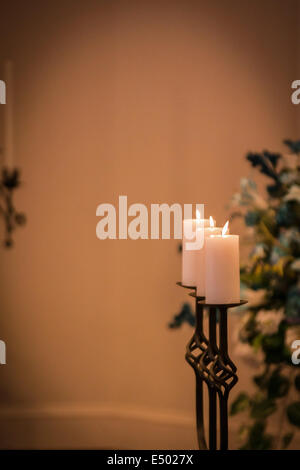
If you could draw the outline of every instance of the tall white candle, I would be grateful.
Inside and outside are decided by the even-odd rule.
[[[211,304],[225,304],[238,303],[240,300],[240,277],[239,254],[239,235],[226,235],[226,227],[224,226],[222,235],[211,235],[206,239],[205,248],[205,291],[206,303]]]
[[[214,221],[210,216],[210,227],[204,227],[204,241],[202,249],[197,252],[196,259],[196,294],[201,297],[205,297],[205,252],[206,242],[207,238],[211,235],[218,235],[222,233],[222,227],[214,227]]]
[[[13,89],[13,65],[12,61],[7,60],[4,65],[4,79],[6,86],[6,103],[4,107],[4,165],[8,168],[12,168],[14,163],[14,134],[13,129],[14,125],[13,118],[14,118],[13,111],[13,102],[14,98]]]
[[[182,284],[186,286],[196,286],[197,255],[199,250],[191,250],[187,249],[187,243],[195,242],[196,236],[196,230],[205,227],[209,226],[209,219],[202,219],[198,218],[196,219],[184,219],[183,222],[182,254]],[[186,236],[193,233],[194,237],[191,239]]]

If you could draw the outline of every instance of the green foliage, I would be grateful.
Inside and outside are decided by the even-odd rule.
[[[267,398],[263,399],[253,400],[252,403],[250,415],[253,419],[262,421],[269,416],[274,413],[276,409],[276,405],[274,401],[270,399]]]
[[[283,356],[284,346],[285,348],[284,339],[284,335],[279,329],[276,334],[272,335],[267,335],[263,336],[262,341],[261,339],[262,348],[265,354],[265,362],[271,364],[277,364],[282,362]]]
[[[300,401],[296,402],[294,402],[288,405],[287,410],[287,415],[290,422],[292,424],[298,427],[300,427]]]
[[[296,375],[294,383],[295,383],[295,386],[298,391],[300,391],[300,373]]]
[[[254,423],[248,430],[246,443],[240,448],[243,450],[268,450],[272,448],[273,438],[270,434],[267,434],[265,430],[266,426],[265,422],[259,420],[254,422]]]
[[[247,158],[251,163],[253,167],[258,167],[259,171],[265,175],[277,181],[278,180],[278,176],[276,172],[276,168],[278,160],[281,156],[278,154],[272,154],[266,151],[265,151],[260,154],[254,153],[248,153]]]
[[[248,417],[248,423],[241,427],[240,434],[244,441],[242,449],[266,450],[274,447],[275,443],[283,448],[287,448],[293,438],[295,430],[300,427],[300,401],[289,402],[290,390],[296,393],[300,392],[300,373],[294,379],[295,366],[291,363],[290,335],[299,324],[299,329],[295,340],[300,338],[300,141],[285,140],[284,142],[292,154],[283,156],[266,150],[260,153],[249,153],[246,157],[251,165],[267,178],[265,196],[259,195],[255,181],[242,177],[240,192],[235,194],[232,199],[232,211],[231,220],[237,217],[244,217],[245,224],[252,233],[253,248],[247,265],[241,268],[241,297],[246,288],[245,298],[249,301],[247,307],[247,321],[243,323],[239,335],[240,341],[251,346],[253,351],[261,355],[265,371],[252,377],[258,391],[252,395],[241,392],[232,404],[230,411],[232,416],[244,411]],[[196,318],[186,303],[170,324],[170,328],[176,328],[187,322],[193,326]],[[285,413],[285,418],[277,431],[278,436],[271,435],[266,432],[269,417],[277,412],[279,404]],[[287,424],[295,428],[283,434],[282,429]]]
[[[254,376],[253,379],[254,383],[256,384],[258,388],[262,390],[266,390],[268,387],[268,376],[267,371],[263,373],[264,374]]]
[[[235,415],[240,412],[244,411],[249,408],[250,404],[250,402],[249,398],[247,394],[242,392],[243,393],[240,393],[231,405],[230,413],[231,415]]]
[[[182,324],[187,323],[191,326],[195,326],[195,316],[190,306],[190,304],[186,303],[184,303],[181,308],[180,312],[174,316],[174,317],[168,326],[173,329],[178,328],[182,326]]]
[[[241,283],[247,290],[249,319],[240,331],[240,340],[248,343],[256,353],[260,351],[265,365],[264,372],[252,377],[258,391],[252,396],[242,392],[231,405],[231,415],[244,411],[248,412],[249,422],[241,427],[241,433],[244,437],[243,449],[269,449],[278,441],[283,449],[288,447],[294,435],[294,431],[289,431],[279,439],[266,433],[268,418],[277,411],[279,403],[282,399],[289,425],[300,427],[300,402],[289,403],[289,392],[293,384],[296,391],[300,393],[300,373],[293,379],[292,374],[295,367],[291,361],[291,351],[286,339],[291,329],[300,324],[300,169],[300,141],[285,140],[285,143],[293,155],[283,157],[281,154],[264,151],[260,153],[249,153],[246,157],[252,167],[258,169],[260,173],[267,177],[266,192],[267,197],[263,197],[258,193],[256,185],[252,180],[241,179],[241,192],[234,195],[232,202],[234,213],[244,217],[245,225],[253,229],[253,246],[248,265],[241,268]],[[257,292],[264,292],[262,299],[257,301]]]
[[[275,369],[273,373],[271,375],[268,384],[268,396],[270,399],[274,399],[279,398],[286,396],[289,390],[290,386],[290,382],[287,377],[284,376],[280,374],[280,370],[279,369]]]
[[[286,139],[285,141],[284,139],[284,144],[288,146],[291,152],[296,154],[300,153],[300,140],[296,141],[292,141],[288,139]]]
[[[285,449],[288,447],[291,442],[293,438],[294,434],[293,432],[289,432],[285,434],[282,439],[282,448]]]

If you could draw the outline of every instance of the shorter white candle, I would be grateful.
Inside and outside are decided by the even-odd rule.
[[[183,222],[182,254],[182,285],[189,286],[196,286],[197,255],[199,250],[189,250],[185,247],[187,243],[195,242],[196,234],[196,229],[200,229],[209,226],[209,219],[202,219],[198,218],[196,219],[184,219]],[[193,233],[194,237],[190,239],[186,237]]]
[[[240,277],[239,254],[239,235],[226,235],[228,225],[228,221],[224,227],[221,235],[211,235],[206,239],[205,248],[205,301],[209,304],[230,304],[240,302]]]
[[[222,227],[215,227],[214,219],[211,216],[209,220],[211,226],[207,227],[204,227],[204,243],[202,249],[197,251],[196,260],[196,287],[197,291],[196,294],[201,297],[205,297],[205,253],[206,239],[211,235],[217,235],[222,233]]]

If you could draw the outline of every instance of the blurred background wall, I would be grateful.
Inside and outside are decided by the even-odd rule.
[[[28,215],[28,225],[18,231],[14,249],[0,252],[0,337],[7,343],[7,365],[0,368],[0,447],[195,448],[194,409],[194,375],[184,360],[185,346],[193,331],[188,327],[172,332],[166,326],[187,295],[174,284],[180,279],[180,257],[177,251],[178,241],[122,240],[99,241],[95,235],[97,205],[103,202],[117,203],[119,195],[128,195],[128,203],[205,203],[206,216],[212,214],[220,225],[228,219],[226,204],[239,184],[240,177],[250,175],[244,156],[248,150],[282,150],[281,139],[299,137],[299,116],[290,99],[292,81],[299,77],[297,0],[217,1],[123,1],[77,0],[12,2],[1,3],[0,59],[11,58],[15,65],[16,164],[21,168],[24,182],[16,197],[17,206]],[[251,371],[232,353],[240,374],[240,381],[232,395],[250,385]],[[238,423],[231,421],[231,447],[235,447]],[[235,320],[232,316],[230,325],[233,332]]]

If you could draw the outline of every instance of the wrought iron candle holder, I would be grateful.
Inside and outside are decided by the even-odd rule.
[[[228,341],[227,314],[228,308],[232,308],[245,304],[247,300],[242,300],[238,303],[230,304],[207,304],[204,297],[198,297],[196,294],[196,287],[186,286],[179,282],[176,284],[193,291],[189,295],[195,298],[195,306],[196,324],[194,333],[186,348],[186,353],[185,357],[187,361],[192,367],[195,373],[196,383],[196,421],[198,444],[200,450],[215,450],[218,448],[223,451],[228,449],[228,398],[231,390],[238,380],[237,369],[228,354]],[[206,441],[204,423],[204,383],[208,386],[209,410],[209,422],[208,445]],[[209,328],[208,337],[204,332],[203,323],[204,309],[207,309],[209,314]],[[219,441],[217,438],[217,409],[219,409]],[[219,338],[217,338],[217,323],[219,324]],[[219,313],[217,322],[217,312]]]
[[[26,217],[25,214],[16,210],[13,203],[13,196],[14,192],[20,185],[20,174],[19,170],[15,168],[11,169],[3,168],[2,171],[0,181],[0,215],[4,218],[5,230],[4,245],[7,247],[11,247],[13,243],[12,235],[17,226],[25,225],[26,221]]]

